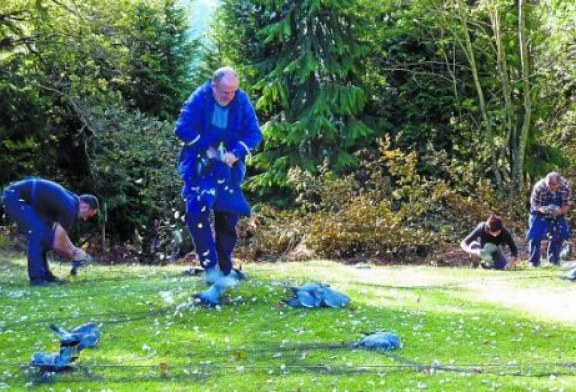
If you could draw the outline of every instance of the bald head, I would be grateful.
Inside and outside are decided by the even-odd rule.
[[[230,104],[234,98],[239,86],[239,79],[234,69],[227,67],[222,67],[215,71],[213,75],[211,84],[214,98],[220,106],[226,106]]]
[[[225,66],[218,69],[213,73],[212,80],[212,84],[216,84],[220,83],[223,79],[231,79],[237,81],[238,81],[238,77],[234,69],[230,67]]]
[[[555,192],[560,186],[561,182],[561,177],[559,173],[555,172],[551,172],[546,175],[545,181],[548,188]]]
[[[551,172],[546,175],[546,182],[548,185],[552,184],[556,184],[560,183],[561,179],[561,177],[559,173],[555,172]]]

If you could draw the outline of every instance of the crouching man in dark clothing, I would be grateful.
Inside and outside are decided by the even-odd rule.
[[[486,222],[479,223],[473,231],[465,238],[461,241],[460,246],[466,252],[480,257],[482,267],[487,268],[491,268],[500,270],[512,268],[517,263],[518,250],[508,229],[503,226],[501,218],[495,214],[491,214]],[[511,252],[512,258],[509,262],[499,246],[502,244],[507,244]]]
[[[96,215],[99,208],[98,199],[92,195],[84,195],[78,196],[53,182],[38,178],[30,178],[12,184],[4,189],[2,199],[6,212],[17,224],[20,230],[27,236],[28,242],[27,248],[28,274],[31,286],[44,286],[50,283],[62,283],[63,281],[52,274],[49,268],[46,255],[49,250],[53,250],[62,257],[74,261],[74,269],[90,258],[84,251],[74,246],[70,240],[68,233],[77,219],[84,221]]]

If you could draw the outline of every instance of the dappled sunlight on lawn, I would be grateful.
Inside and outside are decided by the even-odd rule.
[[[576,320],[576,287],[573,283],[567,282],[563,285],[559,287],[555,285],[546,285],[547,280],[550,284],[550,279],[547,279],[537,286],[519,287],[513,282],[500,280],[481,285],[471,288],[474,292],[477,300],[487,301],[499,304],[508,308],[513,308],[521,312],[526,312],[532,317],[573,324]]]
[[[300,263],[288,263],[277,265],[273,274],[275,278],[285,277],[298,282],[320,279],[323,283],[329,283],[336,287],[344,289],[352,288],[362,293],[362,287],[383,288],[394,292],[382,292],[379,298],[371,298],[378,304],[390,303],[392,298],[401,303],[412,305],[419,300],[421,294],[407,289],[452,289],[454,298],[466,298],[475,302],[487,302],[528,314],[532,318],[573,324],[576,320],[576,285],[558,278],[564,271],[546,269],[518,271],[495,271],[467,268],[439,268],[427,266],[386,266],[364,265],[345,265],[325,260]],[[262,265],[252,267],[257,271],[271,267]],[[448,304],[444,304],[453,311],[459,307]]]

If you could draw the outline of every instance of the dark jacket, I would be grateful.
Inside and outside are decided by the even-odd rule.
[[[78,196],[59,185],[53,182],[39,178],[30,178],[15,183],[10,186],[26,204],[30,205],[40,217],[48,223],[58,222],[67,232],[71,229],[78,215],[79,204],[79,200]]]
[[[496,245],[506,244],[509,246],[511,253],[513,257],[517,257],[518,251],[516,244],[515,244],[511,234],[504,226],[499,235],[494,237],[487,232],[486,228],[486,222],[482,222],[477,225],[477,227],[462,241],[467,245],[474,241],[478,241],[483,248],[486,243],[492,243]]]

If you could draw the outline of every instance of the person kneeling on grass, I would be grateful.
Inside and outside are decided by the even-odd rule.
[[[504,227],[501,218],[497,215],[492,213],[486,222],[479,223],[473,231],[465,238],[461,241],[460,246],[463,250],[470,254],[481,257],[480,265],[485,268],[496,269],[500,270],[512,268],[517,263],[518,250],[508,229]],[[509,262],[499,246],[506,243],[509,246],[512,256]]]
[[[73,261],[72,274],[76,273],[76,269],[92,259],[86,252],[74,246],[67,233],[72,227],[76,220],[86,220],[96,215],[99,208],[98,199],[92,195],[84,195],[78,196],[53,182],[39,178],[29,178],[12,184],[3,190],[2,200],[7,214],[17,223],[19,228],[27,237],[28,243],[27,248],[28,274],[31,286],[45,286],[51,283],[65,283],[62,279],[57,278],[50,270],[47,260],[47,252],[52,249],[61,256]]]

